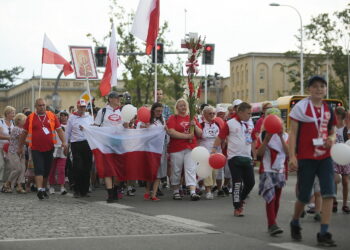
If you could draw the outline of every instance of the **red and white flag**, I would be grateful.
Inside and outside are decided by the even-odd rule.
[[[159,167],[164,144],[165,131],[163,127],[153,127],[141,129],[126,129],[122,126],[118,127],[104,127],[88,126],[83,130],[94,156],[97,171],[100,178],[115,176],[117,177],[119,181],[134,180],[154,181],[157,176],[157,172]]]
[[[160,4],[160,0],[140,0],[137,11],[135,17],[131,33],[135,36],[146,42],[146,54],[150,54],[157,38],[159,29]]]
[[[104,96],[108,94],[113,86],[117,86],[117,69],[119,65],[118,66],[117,48],[115,32],[114,25],[112,27],[112,32],[109,47],[108,55],[107,57],[107,61],[104,74],[100,84],[100,91],[102,96]]]
[[[73,68],[72,67],[68,61],[61,56],[59,52],[52,43],[48,37],[44,33],[44,38],[42,54],[42,64],[55,64],[59,69],[64,70],[64,75],[66,76],[74,72]]]

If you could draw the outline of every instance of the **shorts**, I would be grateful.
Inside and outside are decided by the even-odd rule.
[[[330,157],[325,159],[320,160],[316,160],[306,159],[298,160],[298,166],[299,166],[297,174],[298,178],[298,184],[297,182],[299,192],[298,197],[299,201],[305,204],[309,203],[311,196],[312,190],[314,185],[315,177],[318,176],[320,187],[321,194],[323,198],[327,198],[336,197],[333,164]]]
[[[350,167],[349,163],[348,165],[339,165],[334,162],[333,164],[335,173],[343,175],[349,175],[350,173]]]
[[[35,176],[42,176],[46,179],[49,175],[53,160],[53,149],[49,151],[41,152],[36,150],[32,150],[32,152],[31,152],[34,165],[34,170]]]

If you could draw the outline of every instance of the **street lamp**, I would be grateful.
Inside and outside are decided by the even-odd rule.
[[[302,18],[299,12],[295,7],[288,5],[284,5],[276,3],[271,3],[270,6],[277,7],[282,6],[289,7],[295,10],[297,13],[299,17],[300,21],[300,89],[301,95],[304,95],[304,82],[303,61],[303,31]]]

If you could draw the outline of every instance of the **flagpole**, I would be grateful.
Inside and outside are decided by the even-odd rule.
[[[43,64],[42,62],[41,66],[41,70],[39,84],[39,95],[38,95],[40,99],[41,95],[41,90],[42,78]]]
[[[154,50],[155,52],[154,51],[155,56],[155,79],[154,94],[154,102],[157,102],[157,39],[156,37]]]
[[[87,89],[90,101],[90,104],[91,116],[94,117],[93,114],[92,100],[91,91],[90,93],[89,79],[87,75],[86,64],[83,64],[86,78]]]

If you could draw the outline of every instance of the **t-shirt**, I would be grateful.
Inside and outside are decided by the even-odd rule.
[[[318,133],[317,129],[313,120],[310,122],[303,122],[298,120],[291,116],[291,120],[292,119],[299,122],[299,127],[296,144],[297,150],[296,149],[297,155],[297,159],[306,159],[321,160],[330,157],[330,149],[322,146],[316,147],[313,144],[313,139],[318,138]],[[329,125],[327,127],[332,127],[336,125],[336,120],[330,118],[334,117],[333,111],[329,109],[328,105],[324,101],[324,123]],[[315,114],[318,121],[320,127],[321,108],[315,107]],[[308,104],[306,108],[305,115],[311,118],[313,117],[310,104]],[[323,138],[324,140],[328,135],[328,130],[326,134]],[[302,102],[298,102],[296,105],[300,104]]]
[[[257,137],[260,133],[261,132],[261,128],[263,124],[265,117],[263,114],[258,120],[255,125],[253,130],[252,137],[254,141],[258,139],[258,137]]]
[[[10,126],[7,126],[6,121],[5,123],[5,119],[0,119],[0,126],[2,129],[2,134],[5,136],[9,136],[11,132],[11,131],[14,127],[14,125],[13,121],[10,122]],[[8,143],[8,140],[0,140],[0,148],[2,148],[4,144]]]
[[[210,151],[213,146],[214,142],[220,131],[220,128],[218,124],[214,121],[210,123],[206,121],[205,121],[201,123],[202,130],[203,131],[202,136],[202,137],[199,142],[200,146],[202,146],[208,149]]]
[[[228,160],[236,156],[241,156],[251,158],[251,154],[252,132],[253,128],[251,123],[240,121],[238,117],[228,120],[223,129],[220,130],[219,136],[223,141],[227,136],[227,152]]]
[[[184,117],[182,116],[177,115],[173,115],[168,119],[167,124],[168,129],[173,129],[178,132],[183,133],[189,134],[190,132],[190,116],[188,115]],[[168,151],[169,153],[173,153],[181,151],[187,149],[192,149],[196,147],[197,145],[197,139],[195,135],[191,140],[187,139],[182,139],[170,138],[170,141],[168,147]],[[196,118],[195,120],[197,127],[201,127]]]
[[[121,113],[121,107],[118,107],[114,109],[109,105],[108,105],[104,108],[106,108],[106,111],[103,118],[103,123],[102,120],[102,114],[103,108],[99,110],[96,116],[95,121],[94,123],[99,126],[101,125],[101,127],[110,127],[117,126],[123,124]],[[102,121],[102,125],[101,123]]]
[[[32,130],[33,128],[32,143],[32,150],[37,150],[41,152],[44,152],[52,150],[54,146],[52,136],[49,120],[46,114],[38,116],[35,112],[33,119]],[[61,126],[59,121],[55,115],[55,124],[54,128],[57,129]],[[27,119],[25,124],[24,126],[24,130],[28,131],[29,129],[29,119]],[[46,127],[49,132],[50,130],[50,133],[46,134],[44,132],[43,127]]]
[[[21,133],[22,135],[23,129],[16,126],[16,127],[13,128],[11,132],[9,144],[9,148],[8,151],[13,154],[16,154],[19,146],[19,141]]]

